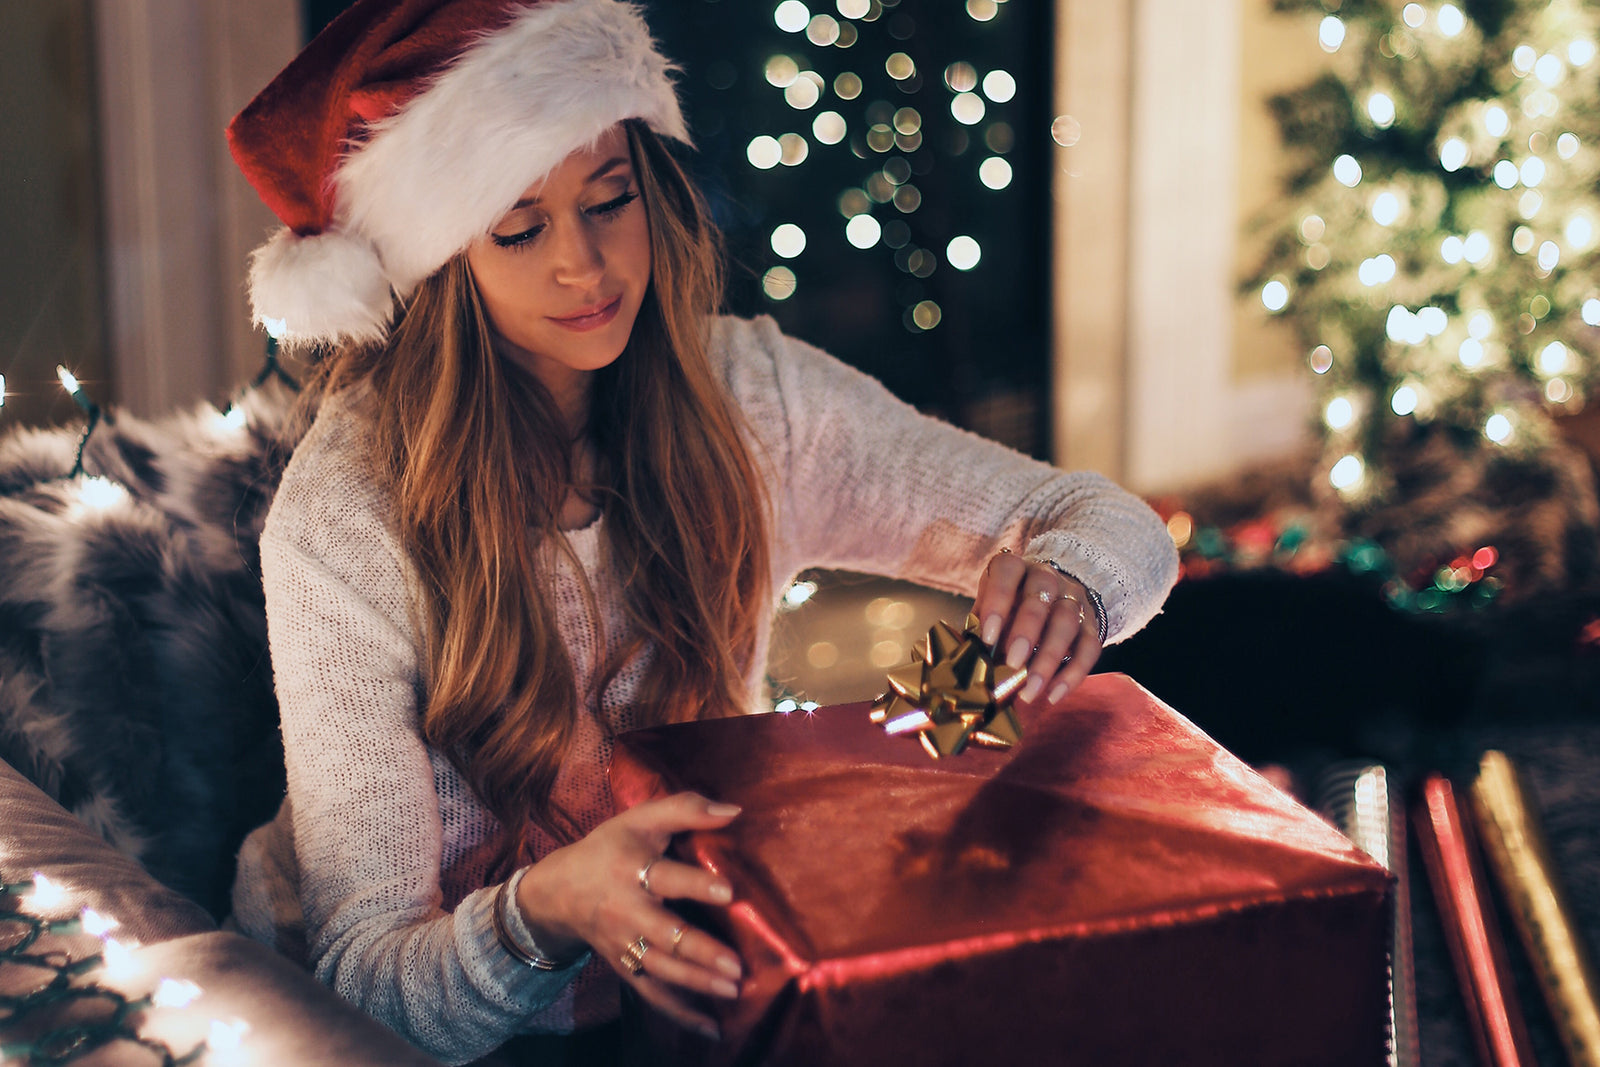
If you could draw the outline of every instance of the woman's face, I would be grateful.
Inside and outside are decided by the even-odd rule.
[[[652,273],[648,220],[622,125],[615,125],[590,150],[576,151],[540,182],[527,189],[516,207],[467,249],[466,256],[487,314],[507,353],[560,396],[618,357],[628,340]]]

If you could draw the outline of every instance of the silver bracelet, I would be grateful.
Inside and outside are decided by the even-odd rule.
[[[510,906],[515,906],[512,891],[526,869],[524,868],[502,883],[497,892],[492,907],[493,926],[498,940],[510,955],[531,968],[543,971],[554,971],[570,966],[571,961],[560,961],[547,956],[531,941],[526,945],[519,944],[512,935],[507,910]]]
[[[1097,591],[1081,581],[1052,559],[1044,558],[1026,557],[1029,561],[1048,566],[1063,577],[1081,586],[1086,592],[1095,615],[1100,645],[1104,646],[1108,635],[1109,622],[1102,598]]]

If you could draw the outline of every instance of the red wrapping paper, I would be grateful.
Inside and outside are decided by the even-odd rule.
[[[611,775],[620,805],[687,788],[745,808],[729,829],[680,837],[673,853],[724,874],[734,886],[735,904],[690,915],[738,949],[748,969],[737,1003],[708,1004],[724,1031],[715,1046],[659,1021],[652,1025],[656,1061],[717,1064],[1050,1063],[1336,1065],[1385,1062],[1388,873],[1324,822],[1288,798],[1127,677],[1110,674],[1089,679],[1061,712],[1029,722],[1022,746],[931,762],[919,746],[871,725],[865,704],[656,728],[619,737]]]
[[[1504,940],[1498,926],[1470,824],[1465,818],[1448,779],[1435,773],[1424,781],[1421,800],[1413,810],[1419,845],[1461,989],[1480,1062],[1486,1067],[1537,1067],[1526,1026],[1511,976]]]

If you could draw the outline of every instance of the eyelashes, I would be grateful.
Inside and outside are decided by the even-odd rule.
[[[609,221],[640,198],[636,191],[630,191],[618,197],[585,210],[585,216],[602,221]],[[544,231],[546,225],[542,223],[529,229],[513,235],[505,236],[491,233],[491,239],[497,247],[515,250],[525,248]]]

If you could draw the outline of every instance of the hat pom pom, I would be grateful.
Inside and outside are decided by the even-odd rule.
[[[372,243],[335,230],[301,237],[285,226],[252,255],[250,289],[254,320],[284,345],[381,341],[386,334],[393,310],[390,282]]]

